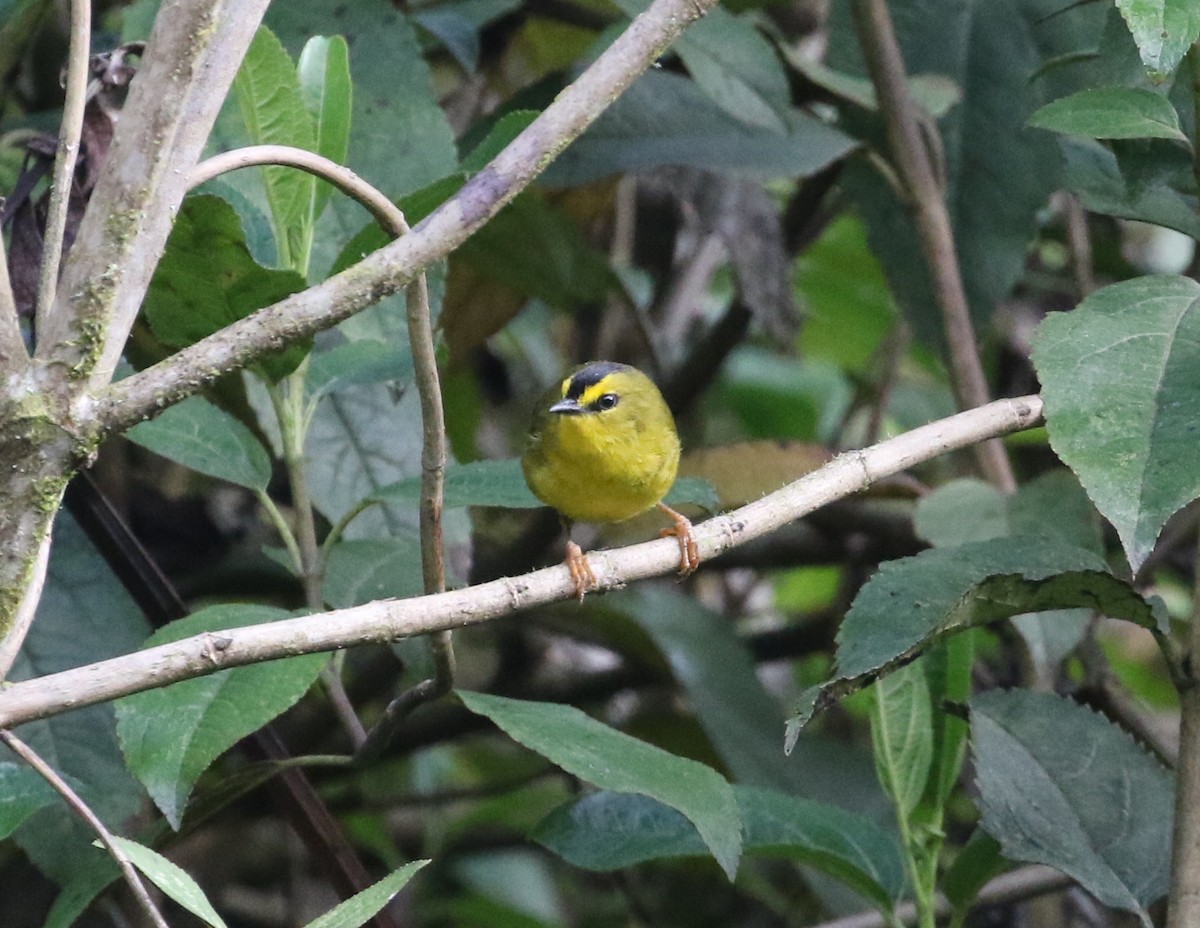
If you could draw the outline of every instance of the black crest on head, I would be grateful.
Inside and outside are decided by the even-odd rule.
[[[565,396],[568,399],[579,399],[586,390],[596,384],[609,375],[620,370],[625,369],[626,365],[613,362],[596,362],[587,365],[575,373],[572,377]]]

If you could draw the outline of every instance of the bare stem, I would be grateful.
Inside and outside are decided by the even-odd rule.
[[[90,54],[91,0],[71,0],[70,13],[71,21],[64,109],[55,160],[45,231],[36,310],[37,331],[43,331],[54,303],[64,241],[69,203],[81,139],[87,90]]]
[[[158,911],[139,875],[123,850],[119,847],[110,831],[74,790],[33,750],[10,731],[0,731],[0,740],[32,768],[61,796],[71,809],[93,829],[101,842],[117,863],[127,884],[153,924],[158,928],[169,928],[163,917]]]
[[[295,515],[295,530],[294,543],[299,562],[299,572],[307,607],[315,612],[323,608],[324,557],[317,538],[314,508],[308,488],[304,444],[305,438],[303,368],[287,378],[285,388],[273,384],[269,390],[279,425],[284,458]],[[333,660],[322,669],[322,680],[337,718],[356,749],[365,740],[366,732],[345,690],[341,675],[341,661]]]
[[[1189,928],[1200,923],[1200,537],[1198,537],[1193,572],[1193,598],[1184,668],[1186,673],[1180,692],[1180,728],[1171,876],[1167,928]],[[1186,56],[1192,72],[1193,107],[1200,117],[1200,45],[1194,44]],[[1196,176],[1200,180],[1200,154],[1193,159]],[[1195,130],[1200,137],[1200,123]]]
[[[192,189],[227,172],[249,166],[278,165],[294,167],[326,181],[364,206],[383,229],[394,236],[400,236],[409,230],[401,210],[381,192],[349,169],[321,155],[301,149],[280,145],[260,145],[245,147],[216,155],[197,165],[188,177],[188,190]]]
[[[573,597],[577,588],[565,564],[510,578],[503,578],[471,587],[399,601],[388,600],[260,625],[194,636],[127,655],[0,688],[0,729],[236,666],[308,653],[321,653],[368,643],[389,643],[399,639],[479,624],[532,607]],[[1003,400],[931,423],[862,450],[847,452],[789,485],[754,502],[693,526],[700,558],[708,560],[729,549],[772,532],[821,507],[925,461],[986,439],[1029,428],[1041,422],[1042,402],[1036,395]],[[678,570],[679,550],[676,539],[665,538],[614,550],[588,553],[600,592]]]
[[[990,394],[977,346],[954,243],[953,232],[945,202],[914,103],[910,95],[903,62],[885,0],[854,0],[855,23],[887,132],[891,155],[902,181],[917,229],[919,243],[932,279],[936,299],[943,318],[953,385],[960,409],[977,407],[989,402]],[[1015,482],[1008,459],[1001,442],[982,442],[975,450],[980,469],[990,482],[1004,492],[1014,492]]]
[[[423,273],[407,290],[407,322],[421,407],[423,434],[421,491],[419,513],[423,581],[425,594],[436,594],[445,591],[444,549],[442,527],[443,494],[447,447],[442,399],[425,277]],[[419,706],[437,699],[452,690],[455,673],[455,660],[450,630],[442,630],[431,636],[429,642],[434,665],[433,677],[420,682],[393,699],[382,717],[359,746],[356,758],[363,760],[379,756],[405,718]]]
[[[1200,923],[1200,682],[1197,678],[1197,671],[1200,666],[1200,539],[1198,539],[1193,576],[1193,598],[1188,637],[1187,674],[1180,696],[1180,728],[1171,876],[1167,928],[1190,928]]]

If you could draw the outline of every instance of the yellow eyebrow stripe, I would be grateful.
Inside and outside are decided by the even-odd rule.
[[[612,391],[612,387],[611,383],[612,375],[603,378],[599,381],[591,386],[585,389],[578,399],[581,406],[588,407],[604,394]]]

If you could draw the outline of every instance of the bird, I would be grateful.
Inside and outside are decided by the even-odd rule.
[[[679,538],[681,578],[694,573],[700,562],[691,520],[662,502],[676,478],[681,448],[673,416],[656,384],[636,367],[609,361],[591,361],[571,371],[560,383],[550,388],[536,403],[521,464],[528,487],[539,500],[557,511],[567,534],[566,559],[579,601],[599,584],[581,548],[570,537],[574,522],[618,523],[656,507],[674,523],[660,534]]]

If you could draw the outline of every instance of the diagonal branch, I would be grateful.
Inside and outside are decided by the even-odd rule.
[[[990,395],[968,306],[943,187],[936,174],[930,150],[917,117],[917,109],[909,91],[904,66],[886,0],[854,0],[854,13],[857,31],[885,125],[891,157],[902,182],[918,234],[919,244],[932,280],[935,297],[943,319],[952,384],[960,409],[976,407],[988,402]],[[1015,492],[1015,480],[1004,447],[998,442],[984,442],[975,449],[981,472],[1002,492]]]
[[[502,579],[459,590],[398,601],[384,601],[262,625],[203,634],[98,663],[0,688],[0,729],[228,668],[305,653],[323,652],[368,643],[382,643],[486,622],[524,609],[574,596],[576,587],[565,564],[513,578]],[[764,535],[828,503],[857,492],[879,480],[947,452],[1033,426],[1041,421],[1042,403],[1037,395],[999,401],[918,428],[864,450],[848,452],[786,487],[748,505],[696,525],[695,535],[701,558],[707,561],[724,551]],[[662,539],[625,548],[591,553],[589,559],[601,591],[620,587],[632,581],[670,573],[678,567],[678,544],[672,539]]]
[[[39,334],[37,357],[54,365],[59,377],[86,381],[94,390],[109,383],[187,187],[189,171],[195,163],[269,0],[166,0],[158,13],[140,71],[133,81],[104,168],[63,271],[57,299]]]
[[[529,184],[537,175],[649,66],[682,31],[714,4],[715,0],[658,0],[638,17],[588,69],[556,98],[543,113],[464,187],[412,231],[338,275],[310,289],[261,310],[153,366],[108,388],[98,399],[93,418],[100,437],[125,428],[198,391],[223,376],[284,345],[330,327],[412,283],[420,271],[456,248]]]

